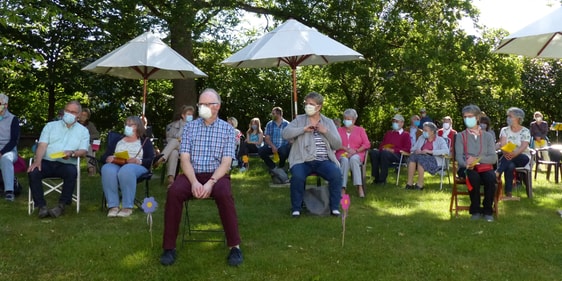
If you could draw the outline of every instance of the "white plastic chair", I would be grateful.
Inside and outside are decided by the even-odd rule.
[[[48,178],[43,178],[42,182],[44,190],[44,197],[53,192],[56,192],[60,194],[62,193],[62,187],[64,182],[61,178],[53,177]],[[75,192],[72,196],[72,201],[76,202],[76,212],[79,213],[80,207],[80,157],[77,157],[76,160],[77,178]],[[29,186],[28,195],[28,214],[31,215],[35,208],[31,190]],[[29,165],[33,164],[33,158],[30,158]]]

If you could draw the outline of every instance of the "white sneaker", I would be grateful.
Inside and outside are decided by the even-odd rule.
[[[299,217],[300,215],[300,211],[293,211],[292,214],[293,217]]]
[[[115,207],[111,208],[110,208],[108,212],[107,217],[117,217],[117,215],[119,212],[119,208]]]
[[[121,209],[117,214],[116,216],[119,217],[128,217],[132,214],[133,210],[131,209]]]
[[[331,215],[336,216],[340,216],[341,214],[339,210],[332,210],[331,213]]]

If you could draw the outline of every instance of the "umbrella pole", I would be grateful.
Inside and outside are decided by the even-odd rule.
[[[148,79],[144,78],[143,89],[143,99],[142,112],[142,116],[144,120],[145,114],[146,101],[147,91],[147,80]]]
[[[296,67],[293,67],[292,70],[293,89],[293,93],[294,109],[294,114],[293,118],[297,118],[296,117],[298,113],[297,106],[298,101],[297,96],[297,88],[296,71]]]

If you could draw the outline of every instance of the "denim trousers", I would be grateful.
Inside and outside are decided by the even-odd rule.
[[[44,193],[42,185],[42,180],[46,178],[55,177],[63,179],[63,185],[62,192],[59,198],[59,204],[69,205],[72,201],[72,197],[77,181],[77,168],[75,164],[69,164],[56,161],[51,161],[43,159],[41,163],[41,170],[37,169],[37,168],[28,173],[29,183],[33,198],[35,207],[40,208],[47,205],[44,197]]]
[[[15,147],[13,150],[8,152],[4,154],[0,157],[0,169],[2,174],[2,178],[4,183],[4,191],[14,191],[14,164],[17,159],[17,150]]]
[[[520,154],[510,160],[509,160],[504,157],[500,157],[499,164],[497,170],[498,173],[504,173],[504,177],[505,193],[511,193],[512,191],[513,185],[514,171],[516,167],[524,167],[528,164],[530,159],[526,154]]]
[[[121,189],[122,197],[122,208],[133,208],[135,198],[137,183],[137,178],[149,171],[144,166],[137,164],[127,164],[120,166],[113,163],[106,163],[101,167],[102,183],[103,190],[107,201],[108,208],[119,207],[119,188]]]
[[[340,168],[330,160],[320,161],[315,160],[307,162],[296,164],[291,167],[291,173],[290,186],[292,211],[300,211],[302,205],[306,184],[306,178],[310,175],[314,173],[329,182],[330,200],[330,210],[338,210],[341,198],[342,176]]]

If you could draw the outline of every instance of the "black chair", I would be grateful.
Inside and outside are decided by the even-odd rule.
[[[149,197],[149,183],[152,178],[153,174],[152,167],[153,162],[148,171],[137,178],[137,185],[143,182],[145,183],[145,197]],[[88,162],[93,165],[97,166],[97,171],[101,174],[101,167],[103,164],[100,159],[95,158],[88,155]],[[117,132],[112,131],[108,133],[107,142],[108,143],[114,142],[118,139],[122,138],[123,135]],[[102,191],[101,211],[107,211],[107,204],[105,196]],[[135,198],[135,205],[140,209],[142,209],[142,205],[143,201],[142,199]]]
[[[220,229],[214,228],[209,229],[197,228],[193,225],[192,219],[190,219],[189,210],[189,201],[214,201],[214,198],[210,197],[205,199],[194,199],[186,200],[184,203],[185,214],[184,215],[184,224],[183,228],[182,245],[188,242],[222,242],[226,244],[226,237],[222,228],[222,224]],[[207,233],[210,235],[205,238],[200,238],[194,237],[193,233]],[[216,235],[211,234],[222,234],[223,238],[219,239]],[[200,204],[199,202],[195,204]]]

